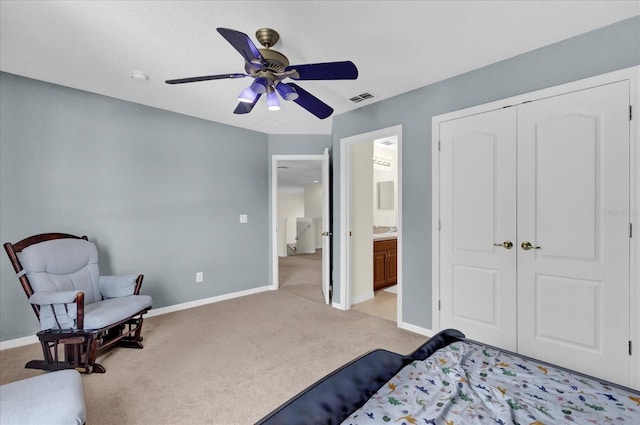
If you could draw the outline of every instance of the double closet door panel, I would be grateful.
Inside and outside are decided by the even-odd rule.
[[[629,357],[626,349],[629,336],[629,250],[628,217],[606,211],[629,211],[629,82],[620,82],[441,123],[440,191],[441,327],[458,327],[469,337],[624,384],[629,383]],[[500,244],[507,241],[514,243],[510,250]],[[533,248],[526,250],[520,246],[527,241]]]
[[[630,247],[628,215],[606,213],[629,211],[630,190],[629,137],[629,81],[623,81],[521,105],[518,110],[518,241],[528,241],[541,249],[520,250],[518,256],[518,352],[629,385],[630,358],[628,352],[630,308]]]
[[[461,329],[471,338],[483,341],[514,351],[516,347],[516,285],[515,250],[493,245],[509,241],[514,243],[516,235],[516,179],[516,108],[506,108],[442,123],[440,128],[441,150],[441,213],[440,254],[442,263],[440,279],[448,284],[441,285],[441,319],[443,326]]]

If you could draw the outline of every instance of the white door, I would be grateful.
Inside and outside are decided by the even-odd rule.
[[[528,103],[518,107],[518,352],[620,383],[629,385],[630,358],[628,353],[630,284],[629,187],[629,83],[625,81]],[[520,245],[529,242],[533,248],[525,250]]]
[[[515,351],[516,335],[516,168],[516,108],[506,108],[442,123],[440,127],[441,195],[440,205],[441,311],[441,328],[458,328],[469,338]]]
[[[330,299],[331,269],[330,263],[331,252],[329,200],[330,198],[329,163],[329,157],[328,148],[324,149],[322,160],[322,234],[322,287],[325,303],[329,305]]]

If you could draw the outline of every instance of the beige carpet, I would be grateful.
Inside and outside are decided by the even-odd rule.
[[[318,379],[356,356],[375,348],[383,348],[407,354],[425,341],[425,337],[398,329],[394,323],[353,311],[342,312],[306,297],[315,292],[300,280],[297,285],[292,280],[279,291],[271,291],[146,319],[143,331],[145,348],[141,350],[116,348],[100,356],[98,361],[108,369],[106,374],[83,375],[89,425],[114,424],[251,424]],[[25,361],[42,357],[39,346],[35,345],[0,351],[0,385],[43,372],[23,368]]]
[[[324,296],[322,292],[322,249],[317,249],[315,254],[302,254],[293,256],[279,257],[279,275],[280,289],[308,299],[322,303],[324,302]]]

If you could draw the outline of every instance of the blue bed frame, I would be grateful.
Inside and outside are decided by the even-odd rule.
[[[361,406],[381,387],[401,370],[405,366],[416,360],[423,360],[439,349],[451,343],[465,338],[464,334],[456,330],[449,329],[438,333],[412,353],[408,355],[403,355],[380,349],[372,351],[353,360],[320,380],[301,392],[256,423],[260,425],[333,424],[340,424],[353,412]]]
[[[372,351],[353,360],[318,381],[289,400],[256,423],[260,425],[335,424],[340,424],[363,405],[383,386],[407,365],[415,361],[425,360],[438,350],[456,341],[464,341],[489,347],[496,348],[479,342],[466,339],[464,334],[457,330],[448,329],[438,333],[409,355],[403,355],[379,349]],[[577,376],[595,380],[608,386],[620,388],[633,394],[632,400],[640,404],[640,391],[615,384],[574,371],[505,350],[500,351],[563,370]]]

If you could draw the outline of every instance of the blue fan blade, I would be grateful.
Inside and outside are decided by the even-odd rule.
[[[332,80],[357,79],[358,75],[358,71],[355,65],[350,61],[344,61],[342,62],[337,62],[297,65],[290,66],[286,67],[286,71],[295,70],[299,75],[299,77],[290,77],[296,80]]]
[[[329,106],[305,90],[299,86],[293,83],[285,83],[295,89],[299,96],[299,97],[293,101],[320,119],[324,119],[328,117],[332,114],[334,110]]]
[[[262,63],[263,59],[259,51],[254,44],[246,34],[235,30],[224,28],[217,28],[217,31],[241,54],[247,62]]]
[[[165,83],[170,84],[178,84],[205,81],[221,79],[238,78],[242,78],[248,76],[245,74],[234,73],[232,74],[225,74],[205,76],[185,78],[179,79],[166,80]]]
[[[253,103],[249,103],[241,102],[238,104],[234,111],[234,114],[245,114],[251,112],[254,107],[260,98],[262,94],[258,94]]]

